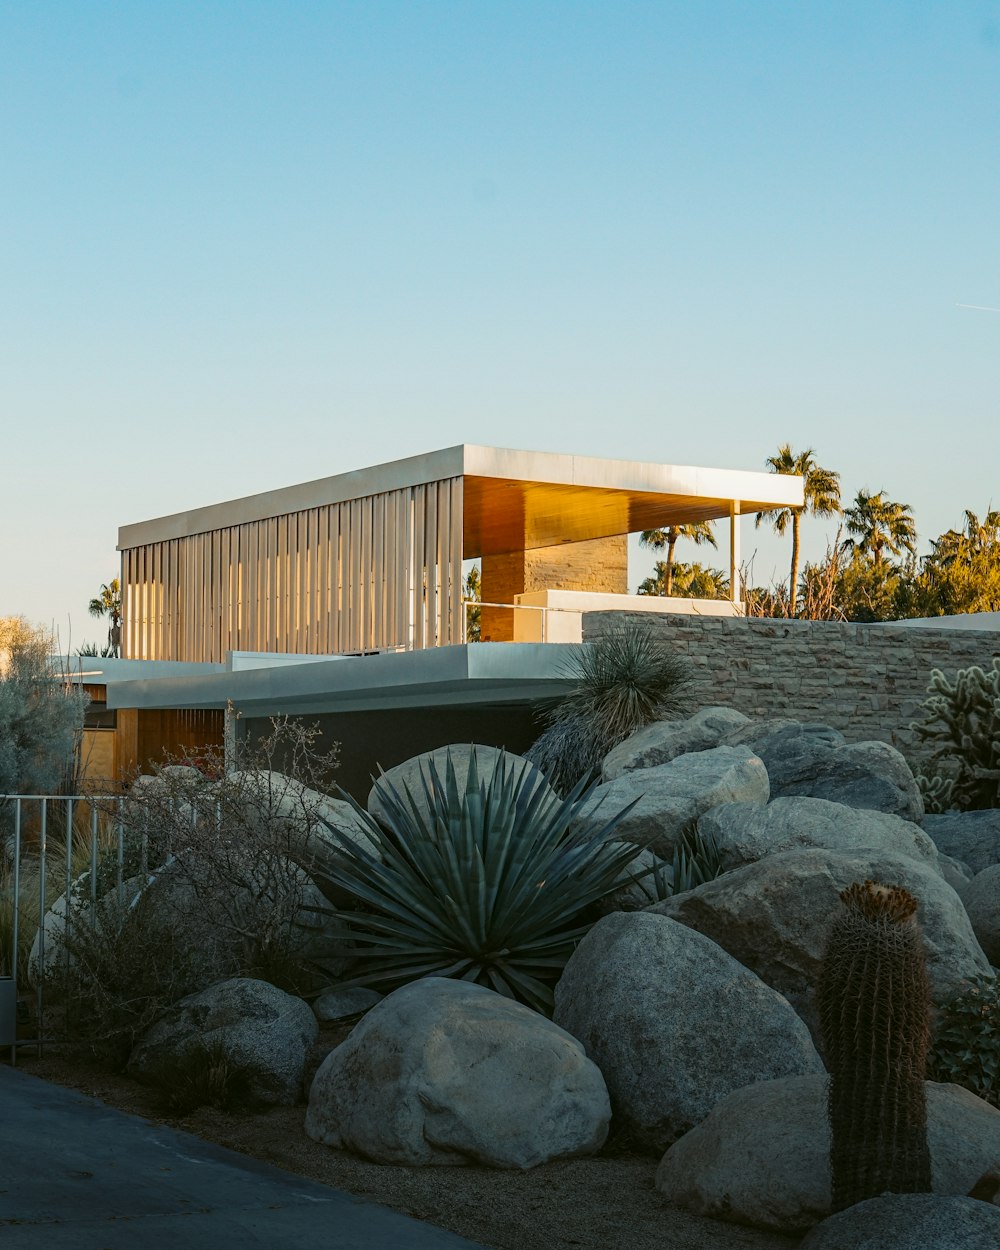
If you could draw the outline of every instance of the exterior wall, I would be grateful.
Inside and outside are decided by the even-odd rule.
[[[570,590],[625,594],[628,590],[628,535],[611,537],[500,555],[484,556],[482,560],[481,591],[484,603],[513,603],[515,595],[542,590]],[[482,641],[514,641],[514,613],[510,610],[483,606],[481,614]]]
[[[137,770],[148,771],[150,765],[165,763],[165,754],[176,755],[206,747],[223,747],[224,713],[218,710],[153,710],[119,709],[116,733],[116,780],[126,780]]]
[[[463,478],[455,477],[122,549],[123,659],[223,662],[228,651],[238,650],[310,654],[328,654],[400,647],[420,648],[464,641],[462,600]]]
[[[938,667],[952,676],[957,669],[977,665],[987,668],[1000,652],[1000,632],[781,620],[643,616],[643,620],[661,633],[692,661],[705,679],[698,696],[702,703],[732,706],[755,718],[782,717],[823,722],[842,730],[849,741],[877,739],[887,741],[906,753],[917,753],[909,725],[925,697],[931,670]],[[598,637],[620,614],[601,613],[584,616],[584,640]]]
[[[117,763],[117,731],[113,729],[98,729],[84,728],[82,735],[80,753],[80,779],[91,792],[109,787],[120,778]]]
[[[319,725],[322,736],[317,748],[326,752],[336,743],[340,745],[339,764],[333,780],[364,806],[375,775],[417,755],[453,743],[497,746],[518,754],[529,748],[541,731],[531,704],[493,706],[417,708],[309,715],[299,718],[308,725]],[[248,717],[237,721],[239,734],[252,744],[273,731],[268,718]]]

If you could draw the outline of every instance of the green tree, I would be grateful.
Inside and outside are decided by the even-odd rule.
[[[674,565],[674,552],[677,541],[681,538],[689,539],[697,545],[708,542],[714,549],[717,545],[711,522],[703,521],[688,524],[672,525],[664,529],[658,529],[641,532],[640,543],[656,551],[666,551],[666,560],[655,565],[657,570],[662,569],[663,590],[648,592],[640,589],[640,593],[651,593],[671,595]],[[654,579],[662,575],[658,572],[654,574]]]
[[[929,616],[1000,610],[1000,512],[990,510],[981,522],[976,513],[966,510],[964,529],[947,531],[931,543],[931,552],[924,558],[921,572],[916,580],[915,589],[920,615]]]
[[[813,448],[796,454],[788,443],[780,446],[776,455],[767,458],[766,463],[771,471],[779,474],[801,476],[804,484],[804,506],[765,510],[757,514],[755,524],[758,528],[764,519],[768,519],[778,535],[783,536],[790,527],[792,532],[792,549],[789,582],[789,614],[794,616],[796,612],[801,544],[800,533],[801,516],[805,513],[821,517],[837,516],[840,511],[840,482],[838,473],[821,467],[815,461]]]
[[[729,597],[729,580],[721,570],[707,567],[699,563],[677,563],[669,570],[665,561],[657,561],[654,566],[653,575],[645,579],[638,588],[639,595],[680,597],[710,599],[725,599]]]
[[[106,616],[109,618],[108,643],[104,655],[117,657],[120,653],[122,605],[119,578],[113,578],[109,584],[102,584],[99,595],[89,601],[88,610],[91,615],[98,618]]]
[[[470,569],[464,581],[464,596],[466,616],[466,642],[479,642],[481,638],[481,617],[482,609],[478,606],[481,600],[481,579],[480,566],[476,563]]]
[[[914,556],[916,546],[916,531],[910,505],[887,499],[883,490],[873,494],[861,489],[850,507],[844,511],[844,524],[850,536],[841,543],[844,551],[870,558],[877,569],[884,563],[885,551],[899,559],[905,553]]]
[[[43,631],[18,618],[0,618],[0,793],[54,793],[70,778],[83,721],[86,700],[78,688],[67,684],[51,665],[49,656],[51,641]]]

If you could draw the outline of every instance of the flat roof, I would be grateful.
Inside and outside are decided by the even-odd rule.
[[[119,529],[118,550],[230,527],[367,496],[457,477],[464,477],[464,554],[469,557],[610,536],[728,516],[734,500],[745,513],[803,505],[802,478],[765,472],[718,469],[526,451],[465,444],[126,526]]]
[[[383,653],[354,657],[298,657],[302,663],[284,662],[219,672],[217,666],[204,664],[205,672],[197,675],[116,681],[107,685],[108,708],[173,709],[225,708],[229,699],[243,716],[298,715],[384,709],[533,703],[565,692],[572,683],[567,662],[569,654],[579,650],[579,644],[537,643],[479,643],[453,645],[399,653]]]

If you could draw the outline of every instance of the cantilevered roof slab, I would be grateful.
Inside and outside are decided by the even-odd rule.
[[[299,715],[341,712],[483,705],[525,705],[563,694],[572,686],[566,658],[579,649],[571,644],[496,643],[448,646],[408,653],[331,658],[318,656],[304,663],[277,662],[278,657],[263,657],[261,666],[219,671],[219,666],[203,664],[204,674],[122,680],[117,672],[106,687],[109,708],[165,709],[223,709],[231,700],[243,716]]]
[[[121,550],[222,529],[354,499],[460,477],[464,479],[463,542],[465,558],[550,546],[729,516],[734,502],[742,513],[803,505],[802,478],[770,473],[705,468],[503,449],[476,445],[459,446],[122,527],[118,545]]]

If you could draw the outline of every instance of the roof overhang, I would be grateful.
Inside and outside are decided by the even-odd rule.
[[[798,476],[574,456],[469,445],[459,446],[122,527],[117,541],[120,550],[256,521],[385,492],[462,476],[464,480],[464,555],[468,557],[556,545],[729,516],[734,502],[744,513],[803,506],[803,482]]]
[[[224,709],[230,700],[242,716],[296,715],[449,706],[531,704],[565,692],[572,683],[567,671],[568,656],[579,649],[575,644],[482,643],[441,647],[402,653],[384,653],[355,657],[318,658],[298,664],[287,662],[261,667],[185,676],[115,682],[107,687],[108,708],[169,709]]]

